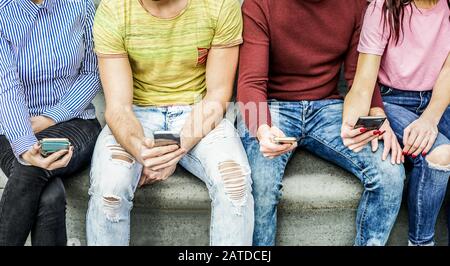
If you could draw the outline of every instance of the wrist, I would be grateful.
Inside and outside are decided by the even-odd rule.
[[[430,113],[432,112],[427,112],[425,111],[421,116],[420,118],[424,119],[431,122],[434,126],[436,126],[438,125],[440,121],[442,116],[440,115],[434,115]]]
[[[371,116],[375,116],[386,117],[386,115],[383,109],[379,107],[374,107],[370,109],[369,114]]]

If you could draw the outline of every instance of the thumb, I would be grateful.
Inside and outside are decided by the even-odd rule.
[[[271,127],[270,131],[274,136],[279,137],[284,137],[286,136],[283,131],[281,131],[278,127],[272,126],[274,127]]]
[[[34,144],[30,150],[30,153],[33,155],[37,155],[40,151],[41,146],[37,143],[35,144]]]
[[[154,144],[154,143],[153,139],[148,138],[144,138],[143,143],[143,145],[147,147],[148,148],[153,148]]]

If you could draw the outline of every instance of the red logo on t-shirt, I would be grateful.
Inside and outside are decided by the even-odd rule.
[[[206,48],[198,48],[198,53],[197,66],[198,66],[206,64],[208,53],[209,50]]]

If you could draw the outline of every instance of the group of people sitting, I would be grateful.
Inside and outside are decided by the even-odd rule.
[[[275,245],[277,232],[277,205],[281,199],[284,170],[297,149],[306,150],[350,172],[358,178],[364,188],[357,211],[355,246],[385,245],[398,215],[403,193],[407,193],[409,220],[409,245],[421,246],[434,245],[435,225],[444,201],[450,172],[450,0],[352,0],[342,1],[320,0],[245,0],[241,6],[240,0],[102,0],[97,9],[93,0],[1,0],[0,5],[0,167],[8,178],[0,203],[0,245],[24,245],[30,233],[32,245],[66,245],[66,196],[62,180],[90,164],[91,169],[86,231],[88,245],[130,245],[130,216],[136,189],[169,179],[179,164],[205,183],[211,199],[210,245]],[[91,102],[102,88],[105,95],[107,125],[102,129]],[[47,154],[42,153],[42,139],[69,139],[70,147]],[[176,132],[180,137],[179,143],[156,145],[155,131]],[[235,124],[225,116],[232,101],[237,68],[237,102],[240,110]],[[388,118],[376,128],[357,126],[359,119]],[[337,88],[341,71],[347,81],[348,91],[344,99]],[[405,167],[410,173],[406,182]]]

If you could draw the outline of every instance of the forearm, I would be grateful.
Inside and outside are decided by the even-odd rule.
[[[144,133],[143,128],[141,124],[135,115],[131,106],[128,107],[110,108],[107,107],[105,114],[106,121],[114,136],[116,140],[121,146],[124,149],[134,157],[141,163],[141,153],[140,149],[145,136]]]
[[[432,98],[428,106],[422,115],[422,117],[429,119],[436,125],[438,125],[444,113],[450,104],[450,86],[447,84],[450,84],[450,78],[445,86],[437,86],[433,91]]]
[[[344,123],[347,123],[351,125],[355,124],[360,116],[368,116],[371,110],[370,104],[372,96],[372,92],[369,90],[350,90],[346,97],[344,102],[343,119]],[[380,108],[375,108],[372,110],[379,110],[383,110]]]
[[[224,116],[226,109],[231,98],[231,93],[226,93],[210,92],[212,93],[207,93],[203,100],[196,104],[194,106],[190,115],[186,121],[181,133],[181,138],[182,146],[187,152],[191,149],[216,127],[220,123]]]
[[[370,115],[369,114],[371,110],[373,97],[377,94],[375,87],[377,83],[378,72],[381,62],[381,56],[366,54],[360,54],[359,56],[357,68],[354,80],[352,84],[351,89],[345,98],[343,116],[343,122],[353,126],[357,121],[358,117]],[[382,108],[379,106],[374,106],[377,110]]]

